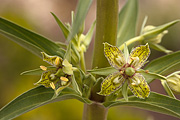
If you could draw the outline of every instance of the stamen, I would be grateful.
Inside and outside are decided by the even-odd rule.
[[[55,86],[53,82],[51,82],[50,85],[52,89],[55,89]]]
[[[116,77],[113,81],[113,83],[118,84],[119,82],[119,77]]]
[[[55,74],[51,74],[50,76],[51,80],[54,80],[56,78]]]
[[[136,66],[139,64],[139,57],[131,57],[132,60],[131,65]]]
[[[115,60],[118,64],[122,65],[124,62],[120,56],[117,56],[115,59]]]
[[[55,60],[55,64],[57,67],[60,63],[60,60],[58,56]]]
[[[139,79],[135,78],[133,80],[132,78],[132,83],[130,83],[134,86],[139,86],[140,82],[141,83]]]
[[[60,81],[61,80],[66,82],[69,81],[68,78],[64,77],[60,77]]]
[[[44,66],[40,66],[40,68],[44,71],[48,70],[46,69],[48,68]]]
[[[121,74],[125,73],[121,70],[120,73]]]

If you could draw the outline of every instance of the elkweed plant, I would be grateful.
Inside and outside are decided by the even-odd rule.
[[[118,9],[118,0],[97,0],[97,17],[86,34],[84,34],[84,21],[87,13],[92,2],[92,0],[79,0],[75,15],[72,11],[72,19],[71,23],[63,24],[59,18],[53,13],[51,13],[55,19],[67,41],[64,43],[58,42],[54,42],[38,34],[28,30],[3,18],[0,18],[0,33],[40,57],[44,61],[50,64],[50,66],[45,66],[41,65],[40,68],[23,72],[21,75],[39,75],[40,80],[35,83],[35,87],[22,94],[4,107],[0,109],[0,119],[5,120],[12,119],[19,116],[24,113],[41,106],[50,103],[70,99],[76,99],[84,103],[83,120],[106,120],[108,111],[108,109],[114,106],[128,105],[166,114],[180,118],[180,101],[176,98],[175,94],[180,93],[180,51],[174,52],[160,45],[164,35],[168,33],[167,29],[175,24],[179,22],[179,19],[159,26],[146,26],[147,17],[145,17],[140,33],[135,37],[136,30],[137,12],[138,0],[128,0],[120,12]],[[96,31],[93,54],[92,65],[91,69],[87,70],[84,55],[88,48],[92,40],[93,32],[96,25]],[[159,80],[167,94],[166,96],[151,90],[148,84],[155,80]],[[152,49],[168,53],[162,57],[153,60],[149,62],[148,58]]]

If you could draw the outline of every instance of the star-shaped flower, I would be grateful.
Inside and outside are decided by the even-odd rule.
[[[112,67],[116,68],[118,71],[107,76],[101,85],[101,90],[98,94],[106,96],[109,95],[114,92],[122,86],[127,79],[128,83],[128,86],[132,93],[139,98],[141,98],[143,99],[149,96],[150,92],[150,89],[144,77],[139,73],[136,71],[142,67],[149,56],[150,52],[149,46],[148,44],[139,46],[132,50],[132,51],[129,56],[125,57],[124,53],[115,46],[113,46],[107,43],[104,43],[104,51],[105,55]]]
[[[61,58],[57,56],[52,56],[45,54],[47,53],[42,52],[43,58],[43,60],[47,62],[48,63],[54,67],[50,69],[48,69],[48,68],[44,66],[40,66],[40,68],[44,71],[41,76],[41,79],[36,83],[34,84],[37,85],[42,85],[46,87],[50,87],[55,90],[55,93],[58,94],[59,92],[60,91],[69,85],[70,85],[71,81],[71,77],[73,73],[72,66],[66,59],[64,60]]]

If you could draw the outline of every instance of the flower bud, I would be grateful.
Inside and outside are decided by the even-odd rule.
[[[167,82],[170,88],[174,91],[178,93],[180,93],[180,75],[178,74],[172,74],[167,77]]]
[[[164,30],[164,31],[160,33],[157,35],[153,36],[153,33],[151,38],[150,36],[147,40],[148,42],[156,44],[160,43],[163,36],[168,33],[168,30]],[[143,32],[142,30],[143,34],[151,31],[152,30],[156,28],[157,27],[153,26],[149,25],[150,26],[146,26],[143,30]]]

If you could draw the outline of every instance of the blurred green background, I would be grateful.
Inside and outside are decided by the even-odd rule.
[[[0,0],[0,16],[12,21],[22,26],[38,33],[54,41],[65,41],[61,31],[50,13],[51,12],[55,13],[63,22],[70,22],[71,11],[74,10],[77,4],[77,0]],[[40,76],[20,76],[20,73],[27,70],[37,68],[41,65],[47,65],[40,58],[34,55],[20,46],[1,35],[0,36],[0,108],[22,93],[36,86],[32,84],[39,80]],[[139,7],[138,28],[140,28],[142,22],[145,16],[148,15],[148,25],[160,25],[171,21],[180,18],[180,0],[139,0]],[[25,114],[15,119],[16,120],[38,120],[79,120],[82,118],[83,104],[76,100],[68,100],[46,105]],[[166,120],[179,120],[173,117],[136,108],[122,106],[120,107],[115,107],[110,109],[108,115],[108,120],[125,120],[157,120],[161,119]],[[165,47],[174,51],[180,50],[180,23],[177,24],[169,29],[169,33],[163,38],[161,45],[165,46]],[[96,16],[96,1],[94,0],[89,12],[86,18],[86,28],[85,32],[88,30],[91,24],[94,20]],[[150,84],[152,90],[164,94],[166,94],[158,80],[157,80]],[[93,46],[93,41],[91,45],[86,54],[86,60],[87,68],[90,68],[92,56]],[[151,60],[157,57],[159,57],[166,54],[152,50],[151,55],[149,59]],[[126,0],[120,0],[120,9],[125,1]],[[177,96],[179,99],[180,97],[178,94]]]

